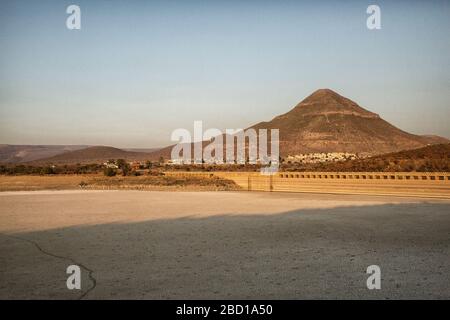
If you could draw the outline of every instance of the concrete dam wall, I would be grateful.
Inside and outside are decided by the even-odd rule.
[[[387,172],[281,172],[271,175],[263,175],[258,172],[165,172],[166,175],[190,176],[194,175],[203,176],[214,176],[232,180],[244,190],[251,191],[284,192],[342,193],[349,194],[365,194],[428,197],[450,198],[450,173],[428,172],[397,172],[393,173]]]

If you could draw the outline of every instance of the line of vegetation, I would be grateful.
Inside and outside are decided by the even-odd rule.
[[[409,150],[366,158],[333,162],[309,163],[281,163],[280,171],[311,171],[334,172],[364,172],[368,171],[375,172],[450,172],[450,144],[439,144],[413,150]],[[224,171],[247,172],[258,172],[262,165],[242,164],[223,164],[219,165],[209,164],[195,164],[187,165],[165,164],[162,158],[157,162],[147,161],[143,163],[131,164],[124,159],[110,160],[103,164],[85,164],[36,166],[20,164],[16,165],[0,165],[0,175],[44,175],[67,174],[103,174],[108,177],[113,177],[117,175],[126,176],[155,175],[160,175],[165,171],[192,171],[207,172]]]
[[[103,166],[99,164],[90,164],[82,165],[78,164],[74,165],[50,166],[37,166],[18,164],[20,165],[0,165],[0,174],[7,175],[44,175],[67,174],[85,174],[98,173],[103,170]]]
[[[194,176],[190,177],[179,177],[160,175],[155,176],[139,176],[135,177],[131,176],[101,177],[96,177],[84,182],[83,188],[92,188],[94,189],[99,187],[127,189],[144,189],[149,186],[160,187],[173,187],[180,188],[193,187],[208,188],[211,190],[240,190],[239,186],[233,181],[217,177],[209,177],[205,176],[197,177]]]

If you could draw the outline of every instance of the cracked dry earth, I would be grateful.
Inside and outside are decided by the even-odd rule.
[[[253,299],[316,299],[320,298],[369,299],[450,299],[450,200],[343,195],[236,192],[80,191],[37,191],[33,192],[0,192],[0,299]],[[373,264],[379,265],[382,273],[382,290],[366,289],[366,267]],[[66,268],[73,263],[81,267],[82,290],[68,290]]]
[[[96,284],[96,280],[93,275],[93,270],[92,270],[80,263],[69,257],[57,255],[54,254],[45,250],[35,241],[28,239],[10,235],[4,235],[7,237],[17,240],[26,242],[33,246],[41,253],[51,258],[58,259],[64,261],[68,265],[75,265],[88,274],[88,277],[92,284],[87,290],[81,291],[80,287],[80,294],[76,298],[80,300],[84,298],[89,292],[95,288]],[[72,291],[75,293],[76,291]]]

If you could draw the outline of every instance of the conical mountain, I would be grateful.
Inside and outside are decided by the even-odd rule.
[[[303,153],[322,152],[346,152],[362,154],[378,154],[422,147],[428,144],[449,142],[444,138],[414,135],[401,130],[384,120],[378,115],[363,108],[353,101],[329,89],[319,89],[303,100],[287,113],[276,117],[272,121],[259,123],[251,127],[255,129],[279,129],[280,135],[280,152],[283,156]]]

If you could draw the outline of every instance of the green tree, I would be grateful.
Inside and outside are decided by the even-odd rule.
[[[41,171],[41,174],[54,174],[54,171],[52,167],[48,166],[44,167],[43,167]]]
[[[119,169],[123,169],[121,168],[123,167],[128,163],[123,159],[119,159],[116,161],[116,165],[117,165]]]
[[[116,175],[117,173],[117,171],[115,169],[111,168],[105,168],[103,172],[105,176],[111,177]]]
[[[122,175],[125,176],[130,172],[130,165],[123,159],[118,159],[116,162],[116,164],[121,171],[122,171]]]
[[[125,164],[121,166],[122,174],[123,176],[127,176],[130,173],[131,169],[129,164],[127,163],[125,163]]]

